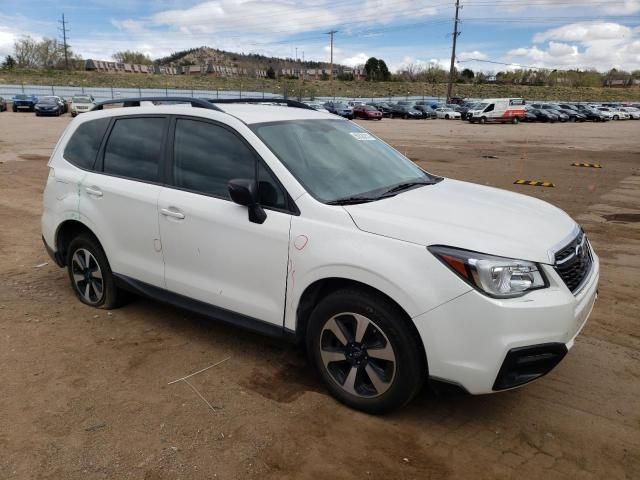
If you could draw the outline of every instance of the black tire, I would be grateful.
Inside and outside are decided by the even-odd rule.
[[[404,114],[403,119],[407,120],[408,119],[408,115],[406,114]]]
[[[418,336],[406,322],[404,313],[391,303],[364,289],[343,289],[330,294],[319,303],[312,312],[307,331],[307,348],[311,360],[319,371],[330,393],[340,401],[352,408],[373,414],[382,414],[401,407],[409,402],[419,391],[427,377],[427,366]],[[368,320],[360,343],[355,341],[357,318]],[[340,330],[346,344],[333,334],[332,324]],[[390,353],[394,360],[380,359],[381,352]],[[333,354],[341,358],[334,360],[323,360],[323,356]],[[352,393],[346,387],[352,377]],[[377,375],[376,381],[369,375]]]
[[[72,240],[69,246],[66,260],[68,273],[73,291],[81,302],[96,308],[111,309],[121,306],[125,297],[124,293],[115,286],[114,278],[109,263],[103,250],[96,238],[88,234],[81,234]],[[93,270],[87,277],[85,272],[81,272],[81,264],[74,259],[75,255],[86,261],[86,251],[92,256],[85,270]],[[101,296],[96,288],[90,287],[88,291],[89,299],[83,293],[89,281],[95,285],[101,283]],[[91,277],[97,273],[95,272],[96,265],[102,278],[98,283],[98,277]],[[83,275],[91,280],[82,280],[78,281],[73,277]]]
[[[569,121],[573,123],[575,123],[577,119],[574,117],[570,117]]]
[[[13,112],[16,113],[17,113],[18,110],[17,107],[13,106],[12,109]]]
[[[482,124],[486,124],[487,118],[486,120],[486,116],[485,118],[484,116],[480,118],[479,123]]]
[[[613,118],[614,122],[615,121],[619,120],[619,116],[618,115],[614,115]]]
[[[450,118],[448,114],[445,115],[445,120],[449,120]]]
[[[515,125],[519,123],[519,118],[514,116],[511,121],[511,123]]]

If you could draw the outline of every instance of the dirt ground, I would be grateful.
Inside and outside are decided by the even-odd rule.
[[[0,112],[0,478],[33,479],[395,479],[483,479],[496,478],[640,479],[640,222],[640,121],[563,125],[471,125],[458,122],[386,120],[365,125],[432,172],[540,197],[568,211],[583,225],[602,261],[601,296],[585,329],[564,361],[547,378],[516,391],[476,397],[425,390],[406,409],[385,417],[366,416],[338,404],[324,390],[300,349],[213,322],[159,303],[142,299],[109,313],[84,306],[74,298],[65,273],[50,262],[40,240],[41,195],[47,173],[46,160],[70,117],[36,118],[33,114]],[[185,382],[167,383],[227,358],[225,362],[188,380],[210,405],[212,409]],[[553,181],[555,189],[512,185],[517,179]],[[571,167],[572,162],[601,163],[602,169]]]

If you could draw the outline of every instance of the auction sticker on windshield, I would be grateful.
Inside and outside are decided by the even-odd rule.
[[[350,132],[350,135],[354,137],[356,139],[360,141],[374,141],[376,137],[374,137],[368,133],[364,132]]]

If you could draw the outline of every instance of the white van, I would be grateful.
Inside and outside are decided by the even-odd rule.
[[[468,117],[470,123],[474,123],[478,122],[482,124],[489,122],[497,122],[504,123],[508,122],[516,124],[525,117],[525,100],[521,98],[495,98],[484,100],[480,103],[478,108],[471,111]]]

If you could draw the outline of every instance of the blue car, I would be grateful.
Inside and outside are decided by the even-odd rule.
[[[20,110],[25,110],[33,112],[38,100],[36,96],[23,94],[19,94],[12,97],[13,109],[12,107],[14,113]]]
[[[346,118],[350,120],[354,118],[352,109],[346,104],[341,102],[328,102],[324,104],[324,108],[328,110],[329,112]]]

